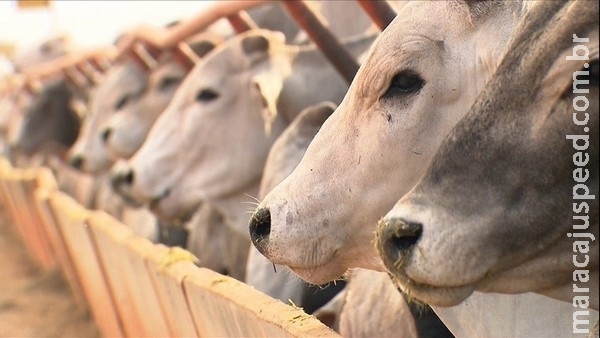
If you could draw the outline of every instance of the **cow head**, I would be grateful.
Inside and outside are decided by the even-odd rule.
[[[44,86],[41,91],[25,100],[22,115],[17,123],[12,125],[9,137],[12,148],[27,156],[37,153],[50,153],[61,155],[72,146],[78,135],[80,124],[79,116],[71,108],[70,104],[73,93],[72,89],[67,84],[65,80],[57,80]]]
[[[527,17],[494,78],[478,98],[468,115],[449,134],[420,183],[401,199],[379,224],[378,248],[387,267],[404,291],[423,301],[435,305],[446,306],[458,304],[475,290],[504,293],[538,292],[575,304],[573,283],[589,279],[590,286],[598,285],[598,124],[599,64],[598,3],[570,2],[565,3],[546,2]],[[584,275],[575,277],[575,260],[588,266]],[[588,305],[598,310],[598,294],[596,287]],[[590,42],[572,41],[575,35]],[[578,60],[568,60],[574,55],[581,55]]]
[[[100,134],[102,127],[111,116],[118,113],[130,98],[139,96],[146,86],[148,75],[132,61],[127,61],[114,66],[109,70],[104,79],[91,93],[88,104],[88,110],[83,124],[82,131],[71,151],[70,162],[73,167],[89,173],[98,173],[108,170],[114,162],[107,149]]]
[[[419,178],[448,131],[461,118],[493,72],[521,11],[520,3],[477,3],[447,2],[443,11],[438,3],[416,1],[406,4],[391,24],[378,38],[341,104],[323,126],[307,150],[305,156],[292,174],[265,197],[250,221],[250,231],[255,247],[275,263],[286,265],[308,282],[321,283],[340,277],[348,268],[355,267],[385,270],[373,244],[375,224]]]
[[[122,100],[102,127],[100,132],[100,136],[111,154],[116,158],[129,158],[140,148],[152,126],[158,117],[164,110],[187,74],[187,70],[176,61],[172,53],[166,53],[159,62],[158,66],[150,74],[143,90],[126,96],[122,96]],[[193,52],[199,57],[203,57],[215,47],[223,39],[214,35],[206,33],[196,37],[188,43]]]
[[[258,29],[233,38],[217,48],[198,63],[178,90],[174,98],[152,128],[145,143],[129,161],[129,167],[120,169],[112,176],[119,189],[141,201],[148,203],[155,213],[164,218],[180,218],[191,214],[202,200],[216,200],[234,194],[251,185],[258,184],[269,148],[275,138],[283,129],[284,125],[281,119],[269,119],[270,134],[265,133],[263,116],[276,117],[276,104],[283,81],[289,71],[289,60],[281,34]]]

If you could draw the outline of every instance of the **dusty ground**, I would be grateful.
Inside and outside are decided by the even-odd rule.
[[[20,238],[8,222],[7,216],[0,205],[0,337],[100,337],[99,333],[87,311],[77,306],[66,283],[58,270],[46,272],[38,268],[30,259]]]

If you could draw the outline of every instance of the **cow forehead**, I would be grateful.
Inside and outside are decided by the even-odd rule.
[[[147,84],[148,76],[141,69],[131,62],[125,62],[113,67],[108,74],[105,79],[98,87],[95,91],[92,101],[92,110],[96,104],[100,107],[99,110],[103,110],[103,106],[112,104],[119,98],[128,93],[136,93],[141,91]]]

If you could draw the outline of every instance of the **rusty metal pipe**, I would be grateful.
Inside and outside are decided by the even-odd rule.
[[[143,43],[137,43],[129,54],[132,59],[137,64],[145,71],[151,71],[157,65],[157,61]]]
[[[256,29],[258,26],[251,18],[246,11],[241,10],[237,13],[230,15],[226,17],[229,22],[236,33],[239,34],[248,31],[252,29]]]
[[[336,69],[344,78],[349,83],[351,83],[359,67],[356,61],[332,33],[310,9],[303,1],[282,1],[282,3],[298,24],[307,34],[323,53]]]
[[[192,69],[199,60],[199,58],[189,46],[185,43],[181,42],[173,51],[173,56],[178,63],[188,72]]]
[[[375,0],[358,0],[359,4],[375,24],[383,31],[396,16],[397,14],[387,1]]]

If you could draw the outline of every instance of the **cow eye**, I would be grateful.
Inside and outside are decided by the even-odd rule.
[[[115,105],[115,110],[117,111],[122,109],[128,102],[130,98],[130,96],[129,95],[125,95],[119,99]]]
[[[211,101],[219,97],[218,93],[211,89],[204,89],[199,91],[196,97],[196,100],[199,101],[206,102]]]
[[[162,79],[161,80],[159,83],[158,89],[162,91],[172,87],[179,84],[181,82],[181,78],[175,77],[166,77]]]
[[[409,94],[417,92],[422,88],[425,82],[421,77],[415,74],[407,72],[400,72],[394,76],[387,91],[385,95],[405,94]]]

